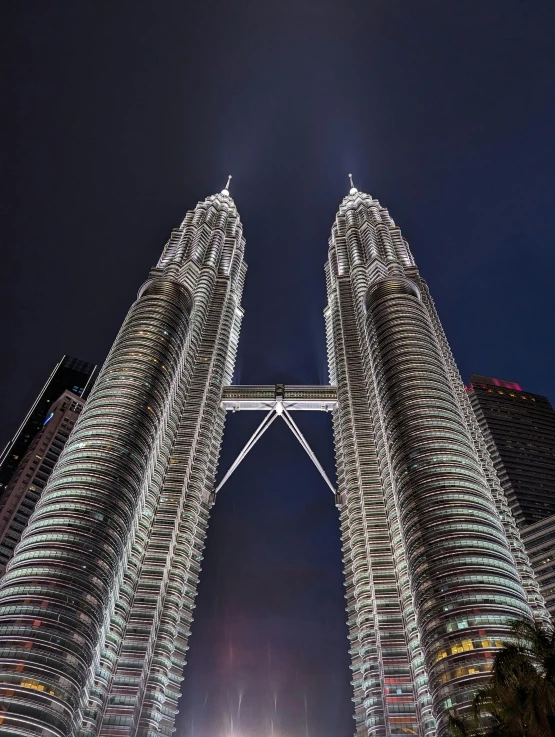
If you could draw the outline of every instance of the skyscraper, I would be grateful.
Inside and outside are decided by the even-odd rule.
[[[15,546],[19,541],[39,498],[84,405],[84,400],[72,392],[66,391],[50,406],[51,410],[44,421],[42,428],[31,443],[27,452],[14,473],[0,501],[0,577],[5,571],[6,565],[13,555]]]
[[[555,514],[555,412],[546,397],[525,391],[516,383],[478,375],[472,375],[469,395],[504,491],[518,525],[522,528]]]
[[[54,369],[14,437],[7,445],[0,457],[0,493],[5,489],[33,439],[41,429],[45,419],[50,412],[52,403],[56,401],[66,389],[80,396],[84,395],[89,387],[96,367],[90,363],[64,355]]]
[[[546,397],[523,390],[517,383],[479,375],[473,375],[468,393],[504,491],[518,526],[550,613],[555,617],[555,411]]]
[[[245,272],[243,230],[233,201],[227,189],[197,205],[172,234],[156,267],[151,270],[120,330],[81,415],[40,500],[0,586],[0,679],[4,712],[0,716],[0,734],[97,735],[171,735],[187,645],[225,411],[220,405],[223,384],[230,383],[242,314],[240,302]]]
[[[325,311],[331,387],[230,386],[242,315],[241,298],[245,274],[243,229],[228,188],[198,204],[175,230],[129,312],[0,585],[0,693],[3,697],[0,735],[47,734],[51,737],[168,737],[172,732],[192,615],[226,409],[263,410],[268,413],[239,456],[242,460],[275,417],[282,417],[335,491],[288,411],[295,409],[333,411],[338,473],[336,500],[341,516],[355,701],[356,737],[444,734],[449,709],[469,707],[474,689],[486,678],[511,618],[548,618],[504,495],[424,281],[398,228],[378,201],[352,187],[335,217],[326,269],[328,304]]]
[[[513,618],[547,617],[544,606],[481,432],[457,370],[427,286],[398,227],[380,203],[353,186],[339,207],[329,243],[329,260],[326,266],[328,305],[325,311],[331,384],[337,385],[338,402],[334,423],[349,620],[357,737],[444,733],[450,708],[468,709],[474,691],[491,669],[492,659]]]
[[[546,603],[546,607],[555,622],[555,514],[521,529],[521,535]]]

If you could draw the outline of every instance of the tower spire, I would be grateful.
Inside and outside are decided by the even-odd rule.
[[[221,193],[225,195],[229,195],[229,187],[232,177],[232,175],[229,175],[224,189],[223,189]]]
[[[350,179],[351,188],[349,194],[352,194],[350,195],[357,193],[358,191],[354,185],[353,180],[352,174],[350,172],[349,175],[349,181]]]

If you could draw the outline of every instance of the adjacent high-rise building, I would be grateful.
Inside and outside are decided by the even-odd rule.
[[[4,574],[7,562],[13,557],[15,546],[19,541],[39,498],[84,405],[84,398],[65,390],[62,395],[49,406],[51,410],[44,421],[42,428],[31,443],[28,450],[15,471],[0,501],[0,576]]]
[[[52,372],[14,437],[6,446],[0,457],[0,495],[5,489],[34,438],[41,429],[46,418],[52,410],[52,405],[61,395],[64,391],[68,390],[79,396],[85,396],[94,375],[96,365],[67,356],[63,356]]]
[[[517,383],[473,374],[468,393],[504,491],[519,528],[529,525],[555,514],[555,411],[546,397],[523,390]]]
[[[0,583],[0,735],[47,735],[51,737],[168,737],[172,733],[186,653],[226,408],[266,409],[269,413],[240,455],[242,459],[275,416],[281,416],[319,466],[288,410],[295,409],[333,410],[338,473],[336,501],[340,511],[346,576],[357,737],[445,734],[449,710],[470,708],[474,689],[484,682],[512,618],[549,618],[484,439],[459,376],[425,282],[421,278],[407,244],[388,213],[376,200],[352,187],[335,217],[326,269],[328,304],[325,311],[331,387],[230,387],[242,315],[241,299],[245,270],[242,226],[228,188],[198,204],[175,230],[131,308]]]
[[[546,603],[546,607],[555,622],[555,515],[553,515],[521,529],[521,535]]]
[[[551,616],[555,618],[555,411],[546,397],[523,390],[517,383],[479,375],[472,375],[468,393],[504,491],[518,526]]]

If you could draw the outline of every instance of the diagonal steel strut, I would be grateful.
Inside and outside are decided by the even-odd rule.
[[[239,454],[234,462],[220,482],[215,490],[215,494],[217,494],[251,449],[262,436],[278,416],[281,416],[291,431],[313,462],[319,472],[334,495],[336,494],[336,490],[323,469],[302,433],[279,399],[270,410]]]
[[[258,427],[242,450],[215,490],[216,495],[241,462],[247,454],[278,416],[274,408],[272,408]]]
[[[282,417],[311,459],[328,486],[334,495],[336,494],[336,490],[322,467],[302,433],[287,410],[284,408]]]

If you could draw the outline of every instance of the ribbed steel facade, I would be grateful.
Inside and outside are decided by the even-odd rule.
[[[338,404],[334,419],[340,509],[348,605],[357,737],[445,733],[448,710],[469,708],[473,692],[489,673],[496,650],[507,633],[509,620],[516,618],[547,618],[543,602],[428,291],[406,243],[387,211],[375,199],[354,189],[342,202],[333,227],[326,270],[329,303],[325,311],[331,384],[337,384]]]
[[[127,316],[87,402],[0,584],[0,735],[171,735],[182,675],[225,413],[220,405],[222,386],[231,380],[242,314],[240,303],[245,273],[242,227],[233,201],[226,190],[197,205],[177,228]]]

